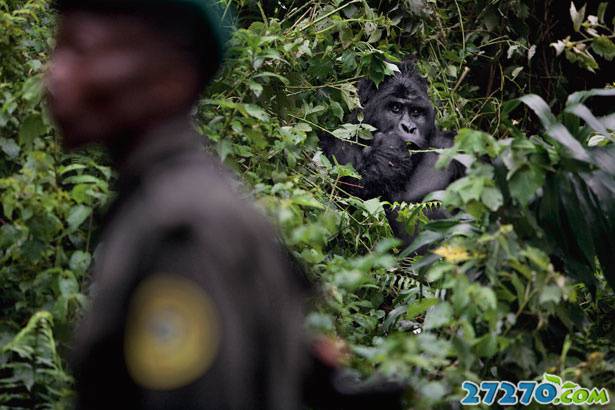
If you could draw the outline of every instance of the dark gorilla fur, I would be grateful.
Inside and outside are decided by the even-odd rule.
[[[431,152],[409,154],[408,149],[420,150],[435,148],[449,148],[453,143],[455,132],[444,132],[437,129],[434,119],[435,115],[433,106],[428,97],[428,84],[415,67],[415,59],[411,58],[398,65],[399,71],[384,80],[378,88],[370,79],[362,79],[357,86],[361,104],[363,108],[364,122],[378,129],[372,141],[362,141],[367,147],[341,140],[326,134],[319,135],[323,152],[330,158],[335,157],[340,164],[352,164],[362,177],[360,181],[346,179],[342,181],[345,190],[364,199],[378,197],[391,202],[397,201],[418,202],[430,193],[444,189],[453,181],[463,175],[463,167],[454,160],[447,169],[441,170],[434,169],[439,154]],[[397,213],[393,210],[388,210],[388,218],[395,233],[407,243],[413,238],[397,223]],[[442,218],[443,214],[437,212],[429,216],[433,218]]]

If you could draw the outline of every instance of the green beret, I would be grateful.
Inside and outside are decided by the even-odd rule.
[[[165,17],[165,10],[176,12],[168,14],[173,21],[169,21],[168,25],[180,26],[184,24],[191,28],[190,34],[193,38],[193,46],[199,58],[208,77],[213,76],[221,64],[224,56],[226,43],[230,36],[231,32],[229,19],[217,0],[53,0],[53,7],[61,13],[70,10],[107,11],[124,12],[136,15],[147,15],[158,14],[158,20]]]

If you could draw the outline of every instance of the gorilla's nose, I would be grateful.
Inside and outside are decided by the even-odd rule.
[[[413,135],[415,134],[417,129],[415,125],[410,123],[402,122],[400,124],[400,130],[402,134],[409,135]]]

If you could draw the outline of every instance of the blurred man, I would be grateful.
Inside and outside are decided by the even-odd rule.
[[[299,407],[303,358],[301,297],[286,260],[274,240],[274,232],[257,211],[246,205],[232,189],[216,161],[204,153],[190,124],[189,113],[203,87],[220,66],[224,37],[211,2],[204,0],[131,0],[71,1],[56,1],[59,17],[56,43],[46,80],[50,108],[68,149],[95,142],[107,148],[119,173],[118,194],[105,224],[101,251],[95,263],[93,303],[76,332],[72,361],[78,396],[77,407],[85,409],[294,409]]]
[[[106,146],[119,173],[118,194],[108,215],[94,269],[94,288],[91,307],[76,332],[72,358],[79,409],[244,409],[291,410],[301,408],[302,401],[326,409],[398,408],[400,388],[379,384],[364,389],[340,379],[338,350],[325,338],[308,347],[303,338],[302,291],[284,252],[280,251],[271,227],[229,187],[229,179],[215,159],[204,153],[188,116],[202,89],[220,66],[225,36],[212,0],[58,0],[59,21],[56,43],[46,80],[49,107],[68,149],[94,143]]]

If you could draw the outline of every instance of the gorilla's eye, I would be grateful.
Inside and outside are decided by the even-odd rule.
[[[410,114],[413,116],[419,116],[423,114],[423,110],[419,108],[415,107],[414,107],[410,109]]]
[[[399,114],[402,110],[403,108],[401,104],[396,102],[389,104],[389,110],[394,113],[397,114]]]

